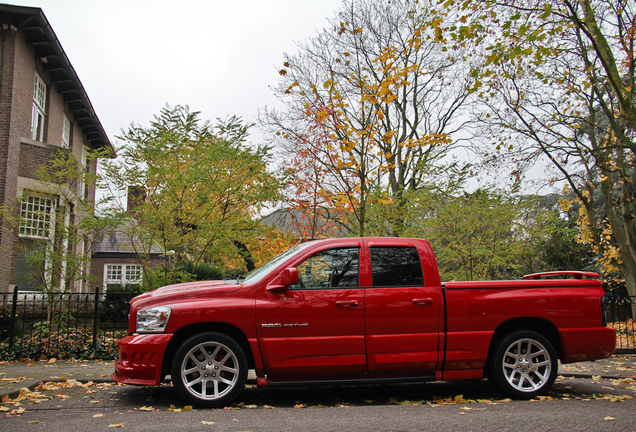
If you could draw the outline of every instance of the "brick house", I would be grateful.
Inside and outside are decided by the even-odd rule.
[[[32,263],[26,261],[23,251],[25,242],[34,245],[43,244],[61,231],[55,222],[61,220],[72,225],[76,219],[74,203],[66,197],[40,193],[41,185],[33,174],[42,163],[52,160],[61,151],[75,156],[87,172],[95,173],[96,163],[86,158],[89,151],[100,148],[113,148],[76,73],[42,10],[38,8],[0,4],[0,206],[11,209],[19,218],[19,229],[8,226],[6,218],[0,219],[0,292],[11,291],[16,284],[20,289],[34,290],[41,286]],[[94,187],[78,182],[63,186],[77,197],[92,201],[95,195]],[[86,291],[88,287],[78,279],[69,281],[73,291]],[[90,253],[85,243],[76,245],[79,254]]]

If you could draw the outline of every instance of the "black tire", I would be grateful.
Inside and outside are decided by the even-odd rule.
[[[493,382],[503,393],[512,398],[519,399],[529,399],[545,393],[550,390],[556,378],[558,372],[557,355],[555,350],[550,341],[541,334],[531,331],[516,331],[501,339],[496,346],[491,359],[490,368],[490,378]]]
[[[173,359],[171,371],[171,376],[173,384],[182,399],[194,406],[206,408],[226,405],[239,395],[245,384],[248,368],[246,357],[242,348],[231,338],[221,333],[205,332],[194,336],[185,341],[176,352]]]

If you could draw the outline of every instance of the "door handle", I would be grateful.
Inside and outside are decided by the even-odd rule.
[[[412,303],[416,305],[429,305],[433,304],[433,299],[431,298],[417,298],[412,300]]]
[[[336,306],[341,307],[357,307],[359,304],[360,303],[356,300],[349,300],[345,301],[336,301]]]

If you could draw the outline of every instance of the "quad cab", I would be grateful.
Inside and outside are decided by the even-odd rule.
[[[204,281],[168,286],[140,295],[131,301],[129,334],[118,342],[119,355],[112,378],[116,381],[136,385],[158,385],[168,374],[180,396],[191,404],[204,407],[226,406],[244,387],[249,369],[253,369],[258,386],[400,382],[490,378],[503,393],[514,398],[531,398],[549,391],[557,375],[557,360],[566,363],[608,358],[616,347],[615,331],[605,325],[602,301],[604,293],[597,273],[557,272],[530,275],[519,281],[441,282],[432,248],[426,240],[397,238],[352,238],[315,241],[297,245],[238,281]]]

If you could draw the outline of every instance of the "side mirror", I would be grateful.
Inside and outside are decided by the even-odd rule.
[[[267,291],[276,292],[283,292],[288,290],[290,285],[295,285],[299,283],[299,274],[297,268],[286,268],[281,274],[277,276],[270,282],[266,288]]]

